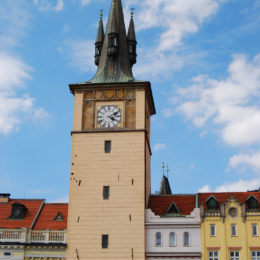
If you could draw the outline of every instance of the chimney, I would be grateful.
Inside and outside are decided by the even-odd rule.
[[[0,203],[8,203],[9,201],[10,194],[8,193],[0,193]]]

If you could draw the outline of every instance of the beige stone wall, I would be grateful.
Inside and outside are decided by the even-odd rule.
[[[111,133],[103,133],[73,134],[72,139],[71,179],[70,184],[69,212],[68,229],[68,239],[67,260],[74,259],[94,259],[145,259],[145,201],[145,132],[113,132]],[[101,244],[101,234],[109,234],[109,245],[108,249],[102,249]],[[111,153],[107,154],[104,151],[104,140],[112,140],[112,148]],[[109,200],[103,200],[103,186],[110,186],[110,196]]]

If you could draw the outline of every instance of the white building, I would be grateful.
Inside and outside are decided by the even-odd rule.
[[[198,207],[198,200],[196,194],[192,195],[152,195],[150,199],[150,209],[146,209],[146,259],[150,260],[173,259],[183,260],[196,259],[201,259],[201,249],[200,226],[200,210]]]

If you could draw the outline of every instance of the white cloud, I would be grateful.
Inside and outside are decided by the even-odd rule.
[[[84,6],[90,3],[91,0],[81,0],[81,5]]]
[[[162,114],[163,112],[163,116],[167,118],[173,116],[174,114],[174,113],[173,109],[169,108],[165,108],[167,109],[163,109]]]
[[[25,34],[25,27],[29,26],[30,14],[26,8],[28,3],[24,1],[18,1],[2,0],[0,7],[0,50],[4,48],[5,49],[11,49],[19,44],[19,38]]]
[[[246,181],[248,180],[239,180],[235,182],[226,183],[222,185],[217,187],[214,191],[215,192],[244,192],[248,190],[252,190],[257,189],[260,187],[260,179],[253,179],[253,180]],[[199,188],[199,192],[213,192],[213,191],[209,185],[206,185],[200,189]]]
[[[207,193],[211,191],[211,189],[209,185],[207,185],[203,186],[202,188],[200,188],[198,192],[201,193]]]
[[[259,171],[260,169],[260,151],[257,152],[248,154],[242,154],[234,155],[231,159],[230,157],[229,165],[230,167],[235,168],[239,167],[240,166],[248,166],[252,167],[255,171]]]
[[[257,101],[260,97],[260,55],[256,56],[249,62],[244,55],[237,55],[229,66],[228,70],[229,76],[223,80],[212,79],[204,75],[201,75],[193,79],[193,84],[186,88],[178,89],[177,93],[179,104],[176,109],[185,115],[187,119],[192,121],[195,126],[206,129],[212,125],[218,128],[224,141],[230,145],[247,145],[260,143],[260,105]],[[175,95],[174,101],[177,99]]]
[[[94,41],[86,40],[72,40],[74,41],[70,41],[66,42],[64,48],[68,48],[70,63],[72,66],[84,72],[95,72],[96,68],[94,62]]]
[[[0,54],[0,133],[7,134],[16,129],[21,123],[24,117],[25,116],[34,114],[35,117],[40,117],[40,115],[47,115],[47,112],[42,108],[35,108],[34,102],[35,103],[34,99],[28,96],[29,95],[19,96],[17,94],[17,90],[24,86],[27,80],[31,79],[30,72],[31,72],[31,68],[22,62],[19,58],[15,57],[8,53],[2,52]]]
[[[176,51],[178,46],[182,45],[183,38],[190,34],[196,33],[202,25],[204,23],[217,12],[220,5],[223,1],[213,0],[185,0],[145,0],[141,1],[137,0],[130,0],[126,2],[125,14],[127,22],[129,19],[130,8],[135,6],[137,11],[135,17],[135,22],[137,31],[153,28],[160,28],[159,38],[155,45],[151,47],[151,51],[146,47],[146,51],[147,55],[141,53],[141,55],[143,62],[137,64],[136,69],[137,76],[145,76],[147,75],[155,77],[163,73],[171,74],[171,72],[183,66],[184,59],[177,56],[173,49]]]
[[[162,143],[159,143],[154,146],[154,150],[155,152],[165,150],[166,146],[166,145]]]
[[[53,0],[52,1],[46,0],[34,0],[34,4],[37,6],[40,11],[48,11],[52,10],[56,12],[59,12],[63,10],[64,8],[64,4],[63,0],[58,0],[55,2],[57,3],[53,5]]]

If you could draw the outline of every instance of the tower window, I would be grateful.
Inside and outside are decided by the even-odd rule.
[[[110,153],[111,151],[111,141],[105,141],[105,153]]]
[[[103,234],[102,237],[102,248],[108,248],[108,242],[109,236],[107,234]]]
[[[104,186],[103,189],[103,198],[104,200],[108,200],[109,199],[110,187],[108,186]]]

